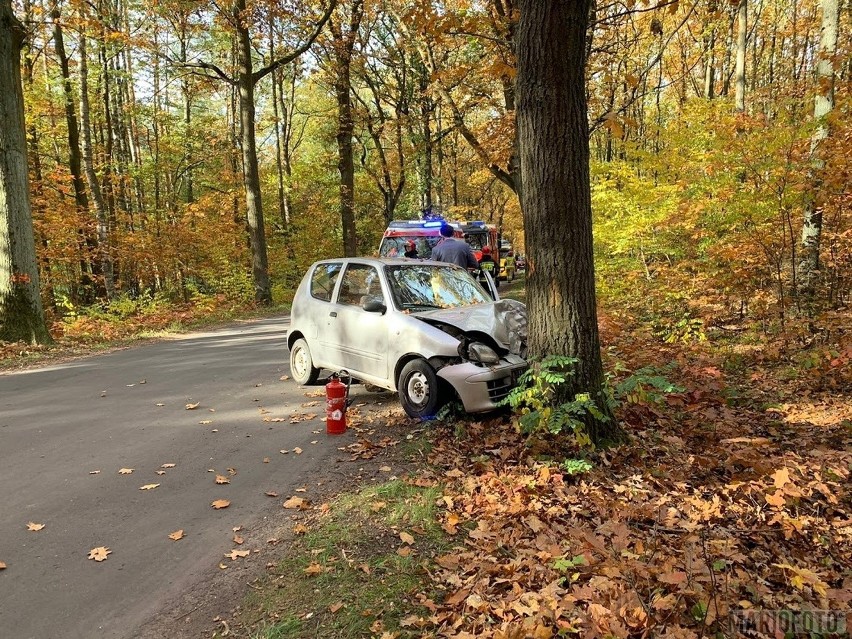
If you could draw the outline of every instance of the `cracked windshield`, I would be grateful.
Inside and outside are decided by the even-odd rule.
[[[461,269],[426,265],[414,265],[410,266],[390,267],[388,271],[389,280],[392,284],[394,298],[398,307],[403,310],[414,311],[452,308],[490,302],[490,298],[477,282],[465,271]]]

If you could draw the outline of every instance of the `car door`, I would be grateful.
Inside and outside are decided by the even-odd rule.
[[[386,313],[368,312],[363,307],[368,300],[381,301],[389,307],[378,269],[370,264],[352,262],[347,265],[341,277],[336,299],[329,316],[328,340],[332,359],[351,373],[376,380],[388,380],[388,330]]]
[[[333,298],[343,267],[343,262],[329,262],[318,264],[312,274],[309,286],[309,301],[306,306],[309,310],[306,314],[306,325],[303,329],[310,348],[314,362],[321,365],[334,362],[331,358],[329,335],[329,315],[333,310]]]

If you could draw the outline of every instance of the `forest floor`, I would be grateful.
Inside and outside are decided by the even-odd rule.
[[[852,623],[852,352],[848,341],[804,351],[779,343],[748,344],[721,334],[699,342],[666,344],[641,328],[603,313],[601,322],[609,369],[661,371],[681,388],[664,396],[640,386],[621,405],[617,416],[630,435],[629,443],[604,451],[567,450],[519,436],[509,415],[446,420],[411,436],[416,425],[399,413],[385,417],[393,446],[379,446],[367,435],[348,451],[395,475],[381,484],[373,481],[299,510],[290,525],[295,541],[253,581],[230,615],[217,617],[204,636],[271,638],[297,637],[456,638],[634,637],[783,636],[785,631],[817,637],[848,636]]]
[[[848,636],[852,621],[852,345],[843,330],[834,342],[800,347],[779,340],[750,342],[738,333],[718,332],[704,341],[665,343],[631,319],[602,311],[601,324],[607,367],[623,378],[638,371],[664,376],[679,387],[675,393],[658,394],[648,385],[640,386],[622,402],[617,415],[630,437],[629,443],[603,451],[589,451],[520,436],[509,414],[479,419],[457,417],[424,426],[391,409],[377,419],[355,411],[349,417],[356,440],[341,453],[355,463],[341,490],[314,502],[294,501],[275,524],[287,533],[289,543],[276,545],[272,558],[242,582],[212,583],[197,601],[218,588],[229,612],[204,617],[204,607],[185,627],[171,626],[169,637],[249,637],[259,639],[295,637],[458,638],[630,637],[783,636],[785,629],[818,637]]]

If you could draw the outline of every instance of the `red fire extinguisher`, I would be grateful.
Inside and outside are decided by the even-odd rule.
[[[345,384],[340,381],[340,375],[346,373],[349,383],[351,383],[351,378],[345,370],[340,373],[333,373],[329,381],[325,386],[327,402],[326,413],[326,418],[327,434],[331,435],[342,434],[346,432],[346,411],[348,403],[349,384]]]

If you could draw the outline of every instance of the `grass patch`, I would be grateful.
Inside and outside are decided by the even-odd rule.
[[[526,303],[526,271],[517,272],[515,279],[510,283],[506,282],[502,282],[498,291],[501,299],[514,299],[521,302]]]
[[[418,603],[417,595],[422,592],[428,577],[424,567],[436,556],[447,550],[454,543],[437,524],[437,502],[442,493],[441,485],[417,486],[413,481],[397,479],[337,497],[323,514],[313,516],[307,524],[308,530],[293,543],[270,574],[253,587],[243,604],[233,629],[238,628],[239,635],[259,639],[295,639],[321,637],[349,638],[372,637],[387,631],[402,639],[420,636],[416,626],[400,623],[412,615],[426,617],[431,613]]]

